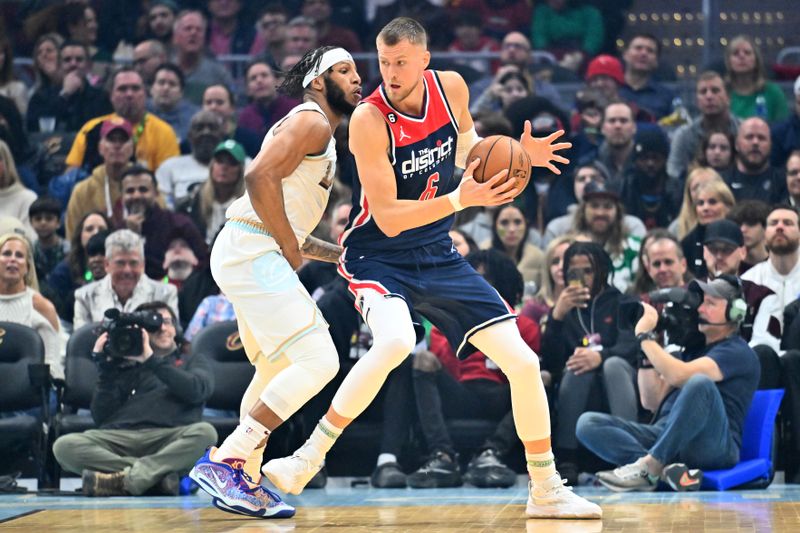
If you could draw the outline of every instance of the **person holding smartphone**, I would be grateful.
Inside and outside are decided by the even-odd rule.
[[[543,328],[542,347],[543,367],[551,372],[555,383],[560,381],[554,443],[560,462],[557,470],[573,485],[577,480],[579,469],[577,458],[578,443],[575,432],[578,417],[585,411],[602,409],[607,405],[612,414],[630,420],[636,420],[639,406],[635,388],[637,346],[632,328],[625,328],[618,320],[619,306],[633,298],[623,294],[608,281],[613,267],[610,258],[601,245],[591,242],[575,242],[565,251],[563,272],[565,285]],[[593,390],[605,390],[605,398],[592,393]]]

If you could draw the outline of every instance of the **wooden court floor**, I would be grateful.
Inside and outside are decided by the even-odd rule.
[[[331,488],[320,491],[310,491],[288,500],[299,508],[295,518],[280,520],[262,520],[230,515],[209,506],[207,498],[201,495],[171,498],[118,498],[98,499],[28,495],[0,496],[0,531],[47,531],[88,533],[97,531],[126,532],[305,532],[336,531],[393,532],[420,531],[425,533],[469,531],[547,533],[642,532],[650,533],[749,532],[800,532],[800,486],[774,486],[765,491],[681,494],[669,493],[613,494],[601,489],[585,489],[578,491],[601,504],[604,510],[603,521],[578,521],[526,520],[524,513],[525,488],[518,487],[506,490],[454,489],[393,491],[369,489],[352,490]]]

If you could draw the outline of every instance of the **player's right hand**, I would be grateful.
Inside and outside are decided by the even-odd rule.
[[[487,181],[478,184],[473,178],[473,173],[480,163],[480,159],[475,159],[466,169],[462,181],[459,186],[460,192],[460,202],[463,207],[482,206],[493,206],[505,204],[513,200],[516,195],[516,179],[510,178],[504,182],[508,173],[507,169],[502,170]]]

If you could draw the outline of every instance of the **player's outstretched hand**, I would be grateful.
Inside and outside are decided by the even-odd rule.
[[[466,169],[462,181],[459,186],[460,190],[460,202],[464,207],[481,206],[493,206],[505,204],[513,200],[516,194],[516,178],[505,179],[508,173],[507,169],[502,170],[487,181],[482,183],[478,183],[473,179],[472,174],[479,164],[479,159],[475,159]]]
[[[572,144],[569,142],[553,143],[565,134],[564,130],[560,130],[546,137],[536,138],[531,135],[531,124],[530,120],[526,120],[524,126],[524,130],[519,142],[527,152],[530,158],[532,166],[541,167],[546,168],[555,174],[560,175],[561,171],[553,164],[555,162],[568,164],[569,160],[563,156],[555,154],[555,152],[571,148]]]

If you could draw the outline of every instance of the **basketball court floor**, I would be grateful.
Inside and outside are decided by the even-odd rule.
[[[261,520],[227,514],[210,506],[209,498],[203,494],[178,497],[85,498],[79,495],[39,495],[35,493],[0,496],[0,531],[47,531],[88,533],[97,531],[130,532],[319,532],[323,531],[394,532],[419,531],[427,533],[472,531],[545,533],[644,532],[648,533],[753,532],[800,532],[800,485],[774,484],[766,490],[687,493],[662,492],[631,494],[615,494],[601,488],[578,488],[578,492],[600,504],[604,510],[603,521],[566,520],[562,521],[526,520],[524,513],[526,490],[523,478],[511,489],[481,489],[466,487],[456,489],[402,490],[373,489],[360,480],[333,478],[325,489],[307,490],[300,496],[286,499],[298,508],[295,518],[280,520]],[[79,482],[75,479],[71,486],[61,486],[70,490]]]

